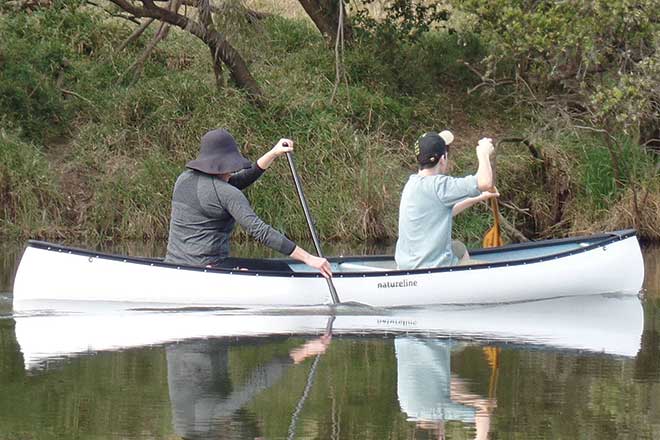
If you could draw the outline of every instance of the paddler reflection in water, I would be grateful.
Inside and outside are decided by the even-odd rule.
[[[256,181],[277,157],[293,150],[293,141],[283,138],[269,151],[253,163],[242,156],[234,139],[225,129],[215,129],[202,136],[200,152],[198,158],[187,163],[187,169],[178,178],[174,186],[166,262],[180,264],[234,268],[236,262],[229,258],[229,242],[232,231],[237,221],[256,241],[319,270],[324,277],[331,277],[331,267],[327,260],[310,254],[264,222],[256,215],[242,191]],[[273,267],[253,267],[257,269],[277,269]]]
[[[184,439],[249,439],[260,438],[260,430],[255,417],[244,408],[261,393],[281,380],[290,366],[301,362],[308,357],[324,353],[332,338],[329,334],[310,341],[290,351],[287,356],[275,356],[270,360],[257,366],[251,371],[244,371],[240,383],[230,375],[230,341],[217,339],[191,341],[174,344],[167,347],[168,382],[174,428],[177,435]],[[258,345],[269,343],[273,341],[257,342],[253,344]],[[241,340],[241,346],[246,347],[246,342]]]
[[[397,392],[401,409],[407,416],[408,420],[415,422],[418,428],[437,433],[437,439],[445,439],[445,422],[456,421],[475,425],[476,431],[475,440],[487,439],[490,427],[490,414],[495,404],[494,399],[486,398],[469,392],[465,382],[451,372],[451,352],[461,345],[451,340],[432,340],[416,338],[411,336],[404,336],[395,338],[395,348],[397,363]]]

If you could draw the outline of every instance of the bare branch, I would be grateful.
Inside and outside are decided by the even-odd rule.
[[[212,28],[208,28],[202,24],[190,18],[175,11],[156,6],[153,0],[142,0],[143,7],[139,7],[126,0],[109,0],[137,17],[153,18],[187,31],[202,40],[229,68],[231,77],[237,85],[245,90],[252,101],[259,106],[265,104],[261,90],[249,71],[246,63],[238,52],[228,41],[222,33]]]
[[[92,106],[94,107],[94,103],[90,100],[75,92],[65,89],[60,89],[60,90],[64,95],[68,95],[73,96],[86,102]]]
[[[531,216],[529,208],[521,208],[512,203],[505,202],[501,200],[500,199],[499,204],[519,213],[526,216]]]
[[[343,38],[344,38],[343,30],[344,26],[344,12],[343,1],[339,1],[339,13],[335,46],[335,64],[336,76],[332,94],[330,100],[331,105],[336,95],[337,90],[342,78],[342,73],[344,70],[343,64],[344,42]]]
[[[158,31],[151,41],[146,47],[140,56],[127,70],[122,77],[126,76],[132,73],[136,76],[139,76],[139,74],[142,70],[145,62],[149,57],[159,42],[161,41],[166,37],[169,24],[162,22]]]
[[[250,23],[254,23],[272,16],[272,14],[267,13],[254,10],[247,7],[243,5],[240,6],[244,11],[245,16]],[[183,0],[180,4],[184,6],[199,8],[200,6],[200,0]],[[212,4],[208,4],[210,9],[214,14],[219,14],[223,13],[222,8],[219,7]],[[156,3],[169,1],[167,0],[154,0]]]
[[[514,237],[520,242],[528,242],[531,240],[516,228],[503,216],[499,213],[500,221],[502,226],[510,235]]]
[[[136,24],[137,24],[141,23],[133,16],[121,14],[116,13],[105,8],[100,5],[88,0],[85,3],[98,8],[101,9],[110,15],[110,16],[124,19],[128,21],[130,21]]]
[[[498,80],[493,79],[480,72],[469,63],[463,60],[463,64],[472,72],[481,79],[481,83],[472,88],[467,91],[468,94],[471,94],[483,87],[486,86],[493,88],[504,85],[515,84],[515,81],[512,79],[506,78]]]
[[[117,49],[117,51],[121,51],[126,48],[129,44],[138,39],[155,20],[154,18],[151,18],[146,21],[140,24],[140,26],[120,45]]]

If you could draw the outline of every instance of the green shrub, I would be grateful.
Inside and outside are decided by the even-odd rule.
[[[514,84],[518,91],[519,98],[527,98],[551,108],[557,107],[596,126],[613,130],[622,130],[634,137],[639,135],[641,127],[651,124],[657,129],[660,114],[657,103],[660,99],[660,67],[658,47],[660,31],[659,10],[656,0],[597,0],[588,2],[524,1],[500,0],[451,0],[455,9],[470,13],[474,20],[473,31],[478,33],[490,46],[482,67],[486,80],[506,79]]]

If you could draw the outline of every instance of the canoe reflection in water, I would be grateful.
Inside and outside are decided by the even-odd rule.
[[[450,356],[475,342],[496,347],[510,343],[533,348],[632,357],[639,353],[644,317],[641,301],[633,296],[592,296],[486,306],[399,309],[367,311],[337,308],[335,315],[328,315],[328,309],[300,309],[280,311],[211,310],[187,311],[125,308],[119,303],[93,309],[81,304],[68,304],[69,311],[53,313],[55,306],[45,303],[38,314],[14,314],[16,339],[20,346],[26,370],[37,370],[57,365],[50,360],[134,347],[161,345],[167,353],[168,381],[175,431],[183,438],[255,438],[266,428],[282,434],[285,427],[273,425],[273,414],[261,413],[259,409],[268,400],[269,413],[276,407],[289,427],[289,438],[296,438],[295,420],[309,388],[318,389],[322,381],[314,381],[315,365],[325,372],[342,368],[346,377],[369,377],[371,366],[365,366],[359,359],[334,358],[335,354],[350,349],[351,339],[372,336],[395,352],[396,376],[382,376],[383,381],[396,381],[396,392],[401,412],[420,429],[430,429],[440,437],[449,420],[475,426],[478,438],[487,434],[490,414],[495,406],[494,392],[480,397],[468,391],[467,383],[451,373]],[[302,385],[299,368],[310,368],[304,392],[292,391],[291,384]],[[311,338],[307,343],[291,348],[292,336]],[[294,411],[278,398],[299,402]],[[249,356],[243,358],[240,351],[247,346]],[[292,368],[294,364],[306,359],[306,365]],[[494,372],[498,363],[487,358]],[[306,366],[315,355],[311,368]],[[274,344],[280,338],[284,345]],[[394,370],[388,366],[381,371]]]
[[[422,334],[432,337],[512,342],[633,357],[638,353],[644,318],[640,299],[631,295],[617,296],[590,296],[496,305],[430,308],[376,309],[377,313],[359,314],[347,307],[337,314],[331,329],[334,335],[375,334]],[[44,302],[36,313],[14,315],[16,337],[21,348],[26,370],[40,369],[51,360],[102,351],[123,349],[203,338],[268,336],[281,335],[318,335],[327,332],[329,309],[291,309],[270,313],[243,311],[203,311],[136,309],[132,303],[128,310],[123,304],[71,303],[56,304]]]
[[[487,439],[489,430],[491,412],[495,405],[495,398],[485,398],[470,392],[465,381],[451,373],[450,363],[452,350],[459,350],[464,347],[464,343],[450,340],[431,340],[412,337],[397,337],[394,342],[397,362],[397,392],[401,410],[405,413],[410,421],[414,421],[419,428],[437,432],[439,439],[444,438],[444,422],[449,421],[458,421],[468,424],[474,424],[476,429],[475,439]]]

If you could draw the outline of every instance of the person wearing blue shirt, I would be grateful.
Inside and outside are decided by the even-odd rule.
[[[453,265],[470,258],[464,245],[457,241],[452,242],[451,233],[453,216],[480,201],[498,196],[498,192],[488,192],[494,182],[490,162],[490,157],[494,151],[492,140],[488,138],[481,139],[476,148],[478,167],[476,174],[463,177],[454,177],[447,175],[449,166],[448,147],[454,137],[448,130],[441,133],[429,132],[422,135],[415,144],[415,152],[418,164],[418,172],[410,176],[403,190],[399,210],[399,232],[395,254],[398,269],[409,269],[428,268]]]

